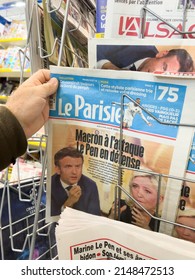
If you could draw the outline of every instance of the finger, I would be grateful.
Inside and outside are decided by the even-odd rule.
[[[75,190],[80,191],[81,191],[81,189],[79,185],[74,185],[76,186],[73,186]]]
[[[39,70],[33,74],[30,78],[30,80],[35,79],[36,81],[36,79],[40,81],[40,83],[44,83],[50,80],[50,70],[46,69],[41,69]]]
[[[138,213],[133,207],[132,212],[134,215],[138,214]]]
[[[43,98],[46,98],[53,94],[57,91],[58,85],[58,80],[55,78],[51,78],[48,82],[41,85],[35,87],[34,90],[35,94],[36,94]]]
[[[125,205],[120,208],[120,213],[121,213],[127,209],[127,206]]]
[[[39,85],[44,83],[50,80],[50,70],[46,69],[41,69],[39,70],[33,74],[32,75],[32,76],[22,83],[22,86],[26,86]]]
[[[132,211],[134,211],[134,213],[139,214],[140,214],[140,210],[138,208],[134,207]]]

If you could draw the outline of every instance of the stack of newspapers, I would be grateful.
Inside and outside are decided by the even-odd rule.
[[[100,217],[89,214],[70,208],[66,208],[62,213],[56,228],[56,239],[59,259],[64,260],[147,260],[172,260],[187,259],[185,260],[195,259],[195,244],[166,235],[146,230],[133,225],[123,223],[122,227],[120,222],[103,217]]]

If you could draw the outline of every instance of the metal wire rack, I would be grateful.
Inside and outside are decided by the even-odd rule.
[[[47,144],[46,135],[38,140],[41,144],[32,150],[28,145],[27,154],[35,161],[34,153],[39,153],[39,160],[42,166],[42,173],[40,177],[33,177],[22,180],[20,178],[20,164],[18,163],[18,180],[12,184],[9,180],[9,176],[10,168],[7,168],[4,177],[1,181],[2,188],[0,188],[1,197],[0,204],[0,259],[58,259],[57,248],[55,240],[55,223],[45,223],[45,217],[46,203],[45,199],[46,191],[46,175],[47,157],[46,148]],[[32,73],[43,67],[48,67],[49,63],[49,59],[54,53],[57,44],[59,44],[59,52],[57,64],[59,67],[63,59],[63,47],[69,48],[65,40],[67,33],[74,33],[79,34],[80,30],[81,20],[74,28],[68,29],[68,12],[71,5],[74,6],[74,0],[66,0],[66,9],[64,9],[61,38],[55,36],[53,46],[51,46],[51,53],[46,52],[43,28],[43,10],[38,5],[37,1],[32,1],[26,0],[26,14],[28,31],[26,47],[30,49],[30,60],[32,65],[31,69]],[[146,0],[141,11],[141,20],[140,37],[144,38],[144,25],[147,12],[164,22],[166,21],[147,7],[148,0]],[[51,1],[47,0],[47,10],[49,17],[53,12],[58,13],[61,8],[62,1],[55,1],[56,8],[52,8]],[[115,191],[116,198],[120,198],[123,191],[129,198],[133,200],[129,193],[128,194],[119,181]],[[149,212],[148,214],[153,218],[162,222],[177,225],[179,224],[152,216]],[[83,58],[75,50],[71,50],[73,57],[83,61]],[[89,4],[90,1],[83,1],[94,15],[94,7]],[[188,2],[184,5],[183,16],[183,20],[185,20]],[[121,178],[121,174],[123,167],[119,165],[119,178]],[[182,36],[186,34],[185,30],[180,31],[176,29]],[[177,177],[178,180],[184,181],[186,179]],[[25,63],[21,62],[21,73],[23,73],[22,65]],[[89,24],[94,35],[94,31],[90,22]],[[46,146],[42,149],[42,140]],[[165,175],[161,174],[157,174],[160,178]],[[169,26],[175,30],[175,27],[169,24]],[[145,112],[154,118],[156,118],[148,112]],[[188,126],[188,124],[177,124],[179,125]],[[122,138],[122,126],[120,133]],[[20,78],[22,83],[23,77]],[[142,209],[147,212],[147,209]]]

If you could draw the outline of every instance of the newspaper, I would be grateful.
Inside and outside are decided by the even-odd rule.
[[[124,223],[122,228],[120,222],[111,220],[104,217],[96,217],[94,220],[94,216],[80,211],[69,208],[66,208],[61,215],[58,226],[56,228],[56,239],[58,251],[58,256],[60,260],[180,260],[189,260],[195,258],[195,245],[189,242],[185,241],[159,233],[149,231]]]
[[[102,39],[96,38],[92,38],[88,40],[88,45],[89,67],[94,68],[103,69],[103,62],[109,61],[120,69],[129,70],[133,63],[138,68],[133,71],[143,71],[140,66],[144,59],[151,58],[161,58],[167,54],[167,52],[174,50],[184,50],[191,60],[193,64],[195,60],[194,47],[195,45],[194,40],[187,39],[185,40],[181,39],[177,39],[161,40],[155,38],[151,39],[144,40],[139,38],[131,38],[131,40],[115,38],[115,39],[104,38]],[[172,74],[175,77],[185,77],[190,77],[194,78],[194,67],[190,67],[185,70],[185,74],[183,70],[178,72],[174,71],[169,71],[169,69],[163,71],[163,66],[156,68],[149,72],[155,72],[156,75],[165,76],[165,77]],[[148,72],[148,69],[145,70]]]
[[[59,216],[51,216],[51,176],[55,173],[54,160],[54,154],[60,149],[66,146],[74,146],[83,153],[84,157],[83,173],[97,183],[102,214],[107,217],[115,199],[115,188],[120,183],[123,189],[121,197],[127,199],[129,192],[129,181],[133,176],[135,170],[150,170],[156,173],[171,177],[166,180],[166,189],[162,206],[162,218],[169,221],[175,221],[181,190],[181,181],[173,177],[184,176],[189,156],[194,131],[195,115],[192,105],[195,97],[192,93],[193,79],[180,79],[160,78],[150,73],[132,72],[130,76],[128,71],[120,71],[89,69],[81,69],[51,66],[51,74],[59,79],[60,85],[56,97],[51,101],[50,118],[48,124],[47,208],[46,215],[48,221],[58,221]],[[123,114],[123,108],[116,103],[121,103],[124,96],[124,103],[134,100],[139,97],[142,101],[141,106],[146,121],[138,115],[134,118],[132,127],[123,129],[121,139],[121,118]],[[163,233],[172,234],[173,226],[163,222],[165,228],[161,229]],[[120,157],[120,142],[122,146],[122,154]],[[177,124],[189,124],[186,126]]]
[[[195,242],[195,159],[195,137],[194,135],[189,158],[187,169],[185,175],[185,177],[182,183],[182,187],[181,191],[179,204],[178,209],[178,211],[175,222],[178,223],[182,224],[189,227],[190,228],[176,227],[175,228],[173,234],[176,237],[193,242]]]
[[[186,174],[187,172],[189,179],[192,176],[193,177],[195,173],[195,133],[193,139],[193,140],[190,153],[188,164]]]
[[[182,0],[168,1],[170,0],[156,1],[130,0],[118,1],[108,0],[107,5],[105,31],[105,38],[127,38],[131,37],[152,38],[188,38],[193,39],[195,35],[194,15],[195,11],[195,5],[193,0],[188,1]]]
[[[92,68],[101,68],[102,63],[101,61],[105,62],[110,61],[118,67],[120,66],[123,70],[128,70],[130,60],[136,65],[143,62],[143,58],[151,56],[157,57],[164,52],[174,49],[185,49],[191,57],[193,62],[195,58],[193,52],[194,44],[193,40],[189,40],[177,39],[178,40],[170,39],[167,41],[164,40],[150,39],[145,40],[137,38],[133,38],[129,41],[130,40],[115,38],[114,40],[108,39],[98,39],[97,38],[89,40],[89,66]],[[185,72],[155,71],[155,68],[153,69],[155,76],[162,80],[169,77],[179,83],[184,77],[187,86],[190,78],[194,79],[194,72]],[[170,225],[165,224],[161,224],[161,231],[164,231],[163,226],[169,227]],[[156,54],[147,53],[149,50],[156,51]],[[164,212],[163,216],[166,217],[167,210],[166,206]],[[172,221],[178,220],[172,216],[172,217]],[[183,199],[181,198],[179,203],[183,203]],[[183,173],[177,173],[176,176],[177,176]],[[122,68],[121,64],[122,65],[127,67]],[[182,177],[179,181],[182,182]],[[140,71],[145,71],[141,69]],[[165,231],[167,232],[167,228]]]
[[[95,22],[93,13],[88,9],[87,4],[77,0],[69,2],[68,11],[68,12],[66,11],[67,7],[67,2],[68,1],[64,0],[60,2],[57,0],[52,0],[50,4],[50,11],[54,11],[52,13],[52,17],[54,17],[63,22],[67,12],[67,28],[69,32],[73,34],[82,45],[86,45],[87,44],[87,40],[89,37],[93,37],[95,33]]]

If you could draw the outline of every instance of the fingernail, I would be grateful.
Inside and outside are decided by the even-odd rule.
[[[51,83],[55,85],[59,84],[58,83],[58,82],[57,78],[52,77],[49,81]]]

